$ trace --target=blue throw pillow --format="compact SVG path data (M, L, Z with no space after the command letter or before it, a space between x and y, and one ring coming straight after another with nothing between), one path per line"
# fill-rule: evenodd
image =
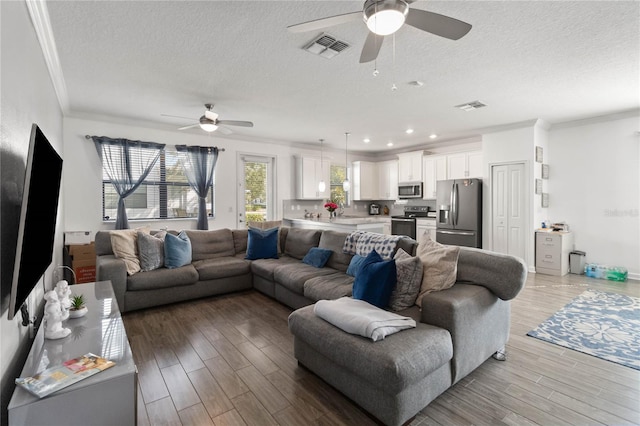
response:
M325 266L333 252L331 249L317 248L319 247L312 247L302 260L303 263L313 266L317 268L321 268Z
M366 257L358 255L354 255L351 260L347 270L346 273L347 274L351 276L356 277L359 270L363 263Z
M247 250L245 259L251 260L273 258L278 259L278 233L279 227L264 230L256 228L249 228L248 233L248 237Z
M389 305L390 298L397 282L397 273L395 260L383 261L379 254L374 249L365 259L355 279L353 287L353 298L365 301L373 305L383 309Z
M164 260L165 267L171 269L180 267L191 263L192 259L192 251L191 242L185 231L181 231L177 236L167 233L164 240L165 259Z

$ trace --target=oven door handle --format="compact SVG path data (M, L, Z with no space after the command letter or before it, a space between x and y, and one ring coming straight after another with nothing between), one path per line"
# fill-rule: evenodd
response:
M392 222L413 222L416 220L413 218L392 218Z

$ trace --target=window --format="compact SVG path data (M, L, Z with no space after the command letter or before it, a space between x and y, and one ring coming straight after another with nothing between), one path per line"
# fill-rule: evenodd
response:
M197 217L198 198L195 192L191 189L179 163L177 152L164 150L155 166L143 182L125 201L128 219L163 219ZM103 171L102 191L103 195L103 220L115 220L117 213L118 195L104 170ZM215 177L214 183L208 192L207 198L207 216L213 216L215 211L214 206L214 193Z
M263 222L272 220L275 216L275 157L244 154L238 155L238 179L240 191L237 192L238 217L238 228L248 226L250 222Z
M343 188L343 182L346 176L346 166L334 165L332 164L330 167L330 196L331 200L339 205L348 206L349 204L349 192L345 192Z

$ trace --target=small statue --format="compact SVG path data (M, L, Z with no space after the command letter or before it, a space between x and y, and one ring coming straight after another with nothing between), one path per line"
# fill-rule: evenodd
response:
M69 316L69 310L71 306L71 302L70 298L71 292L67 280L60 280L56 285L55 291L58 297L61 306L61 310L63 315L62 320L66 320Z
M45 337L49 339L58 339L66 337L71 333L70 329L62 327L62 319L63 315L60 302L57 294L55 290L51 290L46 293L44 297L46 301L44 312L45 332Z

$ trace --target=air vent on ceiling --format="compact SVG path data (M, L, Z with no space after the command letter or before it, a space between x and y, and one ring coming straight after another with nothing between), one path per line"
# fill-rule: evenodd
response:
M351 46L348 43L338 40L334 37L324 33L314 39L303 48L311 53L330 59Z
M472 111L481 108L486 107L487 105L481 102L476 100L477 101L474 101L459 105L457 105L454 107L465 111Z

